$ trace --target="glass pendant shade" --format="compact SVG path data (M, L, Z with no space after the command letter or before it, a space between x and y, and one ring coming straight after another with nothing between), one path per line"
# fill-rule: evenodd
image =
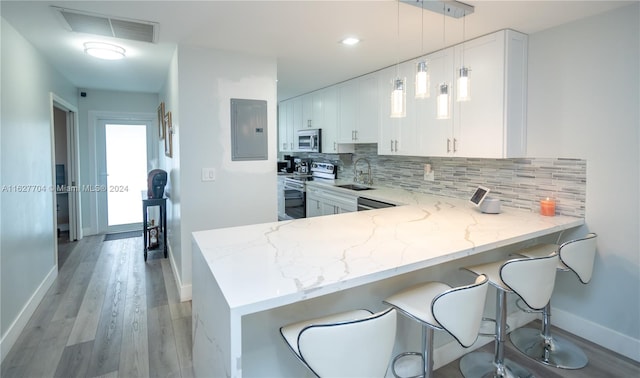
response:
M391 112L390 117L395 118L406 117L406 92L405 79L398 78L393 81L393 85L391 95Z
M470 94L470 80L468 76L468 72L470 71L467 67L463 67L459 69L459 76L457 82L457 101L461 102L462 101L468 101L471 99Z
M430 76L428 70L428 66L426 62L422 61L417 63L416 68L415 98L430 98Z
M436 119L450 119L449 90L449 85L446 83L440 83L438 90L437 100Z

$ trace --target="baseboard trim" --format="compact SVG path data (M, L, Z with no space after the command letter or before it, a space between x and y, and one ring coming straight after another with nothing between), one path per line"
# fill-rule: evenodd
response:
M14 345L22 331L24 330L29 320L49 289L52 285L56 278L58 273L58 267L56 263L52 268L24 306L16 318L9 327L7 331L2 337L0 341L0 351L1 357L0 361L4 361L4 360L8 353Z
M552 325L590 341L614 352L638 362L640 362L640 340L632 338L626 335L563 310L552 307Z
M171 268L173 273L180 299L181 303L182 302L188 301L192 299L192 285L183 285L180 276L177 272L178 272L177 268L172 251L171 245L172 244L168 243L168 249Z

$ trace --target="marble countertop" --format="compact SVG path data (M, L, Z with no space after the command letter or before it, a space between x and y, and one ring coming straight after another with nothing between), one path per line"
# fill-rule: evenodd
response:
M383 209L203 231L193 233L194 249L201 252L231 309L243 314L256 312L331 293L405 273L582 225L585 219L565 216L544 217L536 213L503 207L501 214L483 214L465 200L414 193L399 189L378 188L374 190L350 193L406 205ZM314 181L312 185L333 185L338 183Z

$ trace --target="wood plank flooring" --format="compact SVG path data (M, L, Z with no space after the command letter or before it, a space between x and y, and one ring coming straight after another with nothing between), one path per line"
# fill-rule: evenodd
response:
M192 377L191 344L191 302L180 303L169 261L163 258L161 251L150 251L148 261L144 262L142 248L142 237L103 242L103 235L88 237L60 248L61 264L57 278L2 364L0 377Z
M147 263L143 261L142 237L103 242L103 236L92 236L68 246L57 278L12 349L2 363L0 374L2 378L17 377L103 377L113 378L138 377L192 377L191 316L191 302L180 303L168 259L162 258L162 251L150 251ZM554 328L553 331L575 342L585 351L589 358L588 367L578 370L564 370L547 367L524 357L507 341L505 356L528 368L538 377L596 378L605 377L640 377L640 364L611 352L580 338ZM459 359L435 371L436 378L453 378L462 377L458 367ZM493 342L481 349L493 354ZM530 326L539 327L539 321Z

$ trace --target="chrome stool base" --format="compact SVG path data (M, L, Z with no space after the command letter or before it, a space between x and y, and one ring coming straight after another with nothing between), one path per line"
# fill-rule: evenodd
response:
M584 367L588 364L588 359L585 353L576 345L564 338L555 335L550 337L551 343L545 346L545 339L539 330L525 327L514 330L510 335L511 341L516 348L524 354L537 361L550 366L565 369L579 369Z
M535 376L523 367L509 359L504 359L504 362L502 366L497 366L494 361L495 357L493 354L481 352L474 352L463 356L460 362L460 369L464 377L469 378L473 377L492 378L531 378Z

